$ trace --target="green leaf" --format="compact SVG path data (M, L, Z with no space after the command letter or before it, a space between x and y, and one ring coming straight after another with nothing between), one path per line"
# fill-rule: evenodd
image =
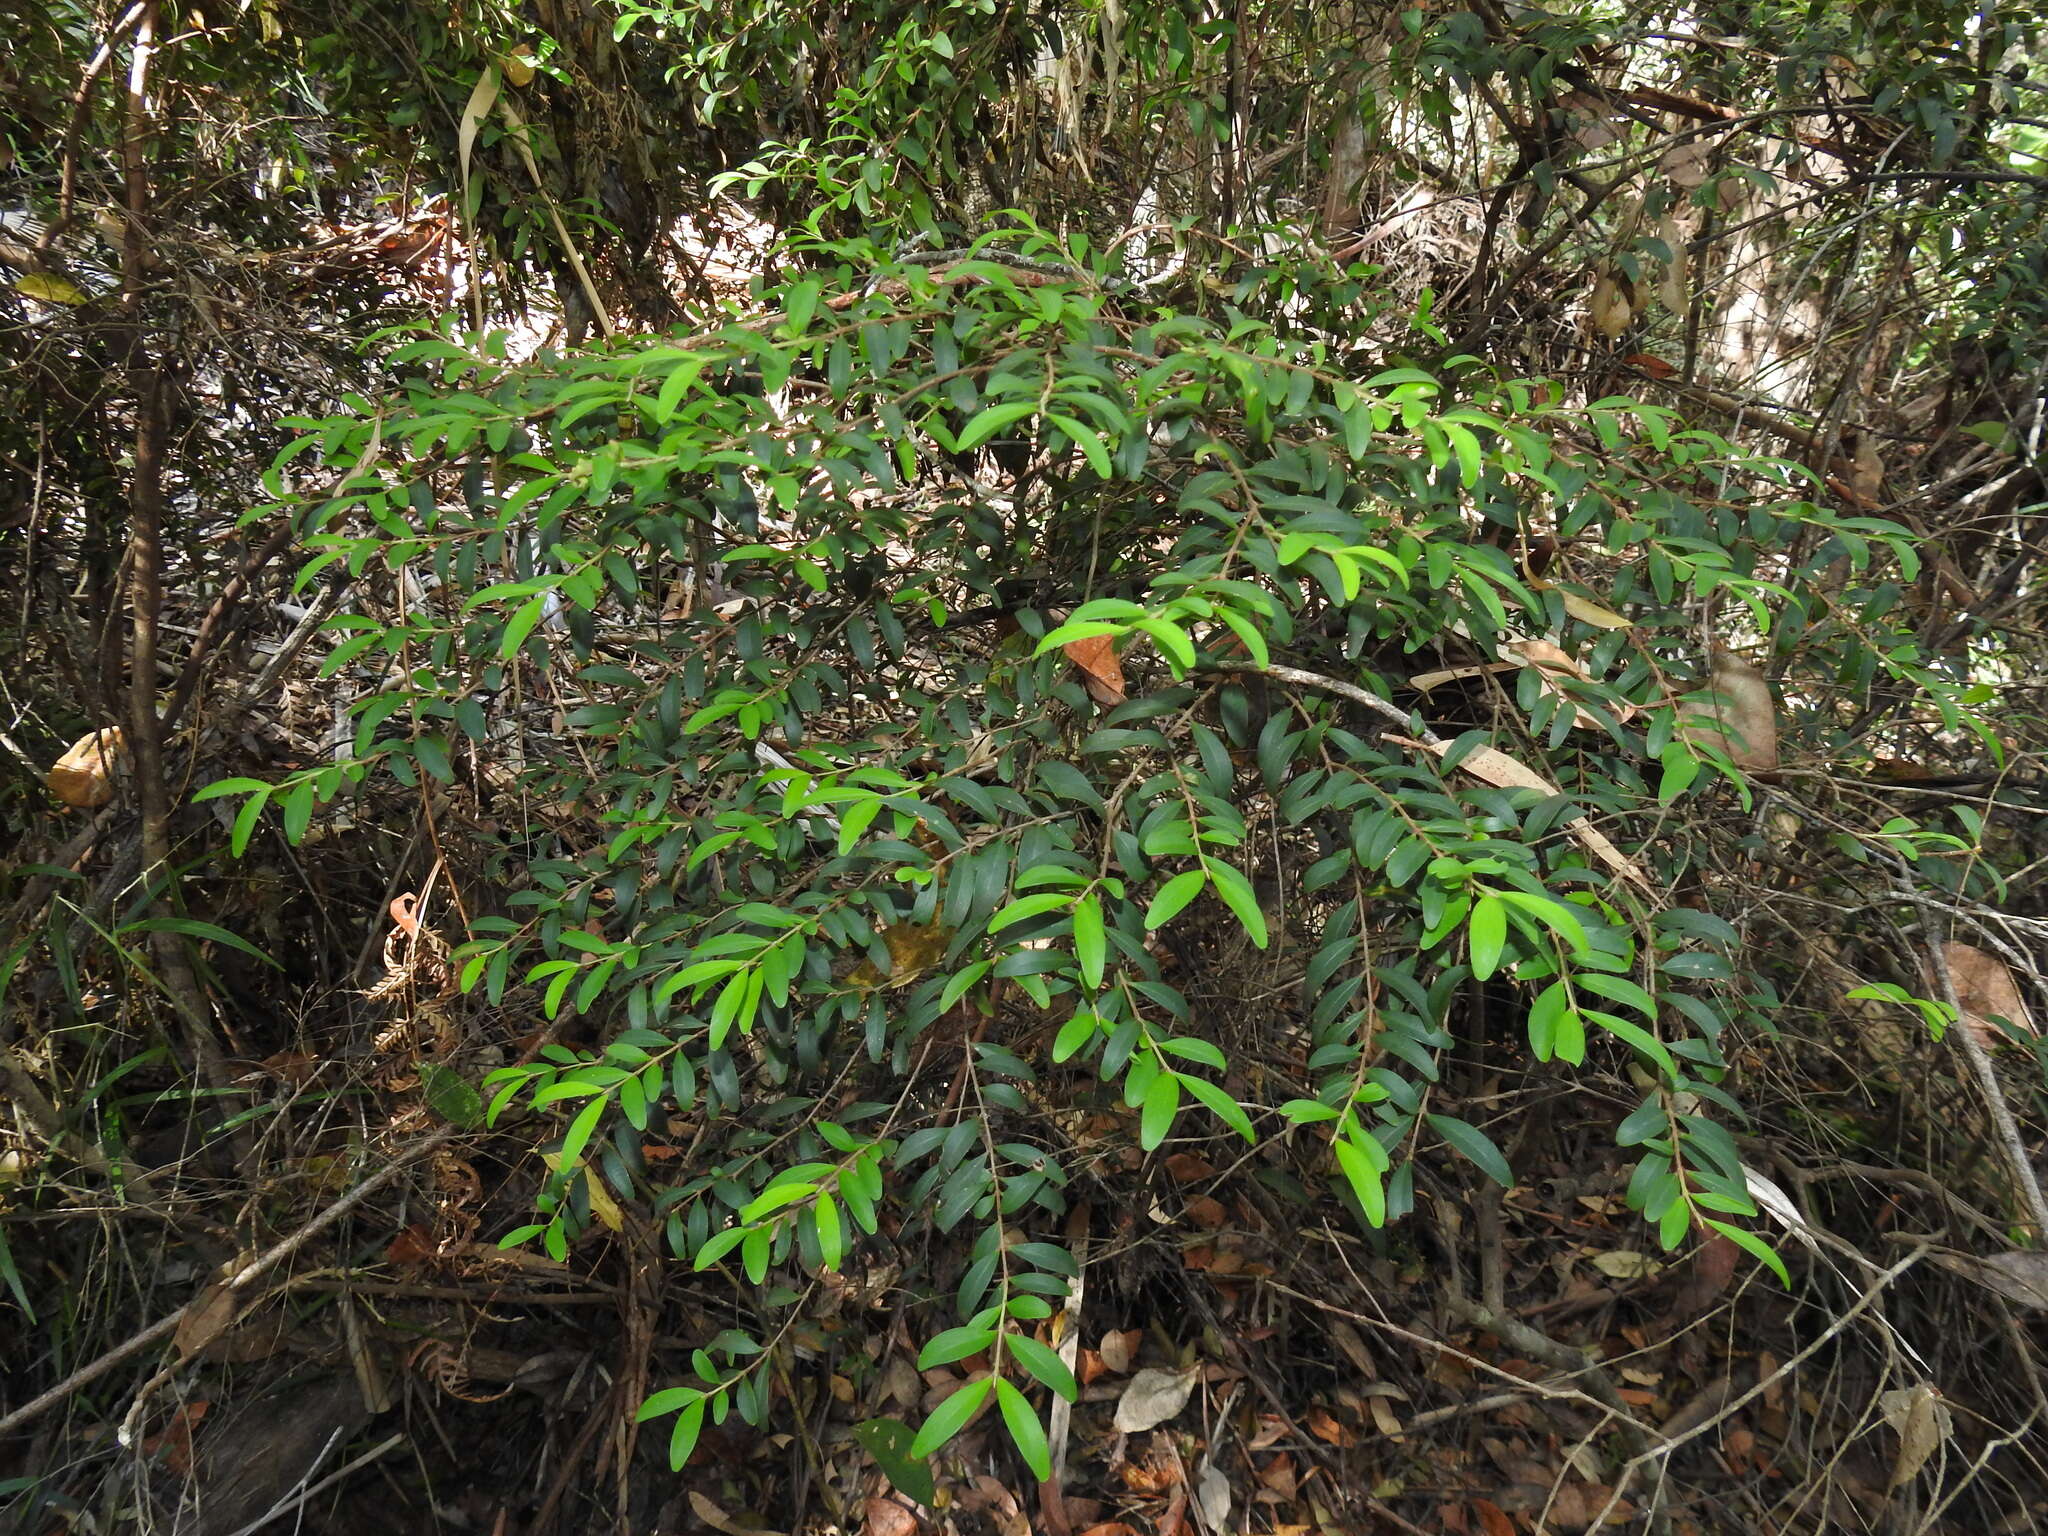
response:
M941 1332L928 1342L918 1356L918 1369L922 1370L953 1363L979 1352L993 1343L996 1333L992 1326L963 1326Z
M1446 1115L1432 1113L1425 1117L1428 1125L1443 1137L1445 1141L1503 1188L1513 1188L1514 1180L1511 1168L1493 1141L1480 1130L1461 1119Z
M948 1011L977 983L991 970L992 962L979 961L971 964L949 978L942 992L938 1006L941 1013Z
M1046 1433L1029 1403L1020 1390L1005 1378L996 1380L997 1402L1013 1441L1034 1478L1042 1483L1051 1477L1051 1464Z
M993 1387L993 1378L985 1377L961 1386L929 1416L912 1443L909 1455L920 1458L927 1457L950 1441L968 1422L982 1405Z
M956 449L962 452L969 451L991 438L1004 428L1035 414L1038 408L1036 400L1025 400L1000 403L986 407L972 419L956 438Z
M1063 891L1041 891L1018 899L994 915L987 924L987 932L993 935L1014 924L1067 905L1071 899L1070 894Z
M1250 883L1235 867L1220 861L1205 860L1205 866L1219 897L1238 919L1241 925L1256 947L1264 950L1270 941L1265 917Z
M1052 1058L1055 1063L1063 1063L1075 1054L1094 1037L1100 1027L1097 1015L1084 1009L1073 1016L1063 1025L1054 1042Z
M231 832L230 847L232 855L238 858L244 854L269 799L268 791L258 794L252 794L239 811L234 821Z
M787 291L786 300L788 335L801 336L808 327L820 299L823 285L813 277L792 285Z
M577 1114L565 1135L559 1157L559 1166L566 1171L575 1165L589 1141L609 1101L602 1095L594 1098Z
M744 1241L752 1229L741 1225L726 1228L712 1234L696 1252L693 1259L693 1269L700 1272L713 1266Z
M1206 1106L1247 1142L1256 1142L1257 1135L1241 1103L1219 1085L1202 1078L1190 1075L1181 1079L1183 1085L1195 1098Z
M931 1470L923 1458L913 1456L910 1449L916 1437L908 1425L894 1418L881 1418L862 1422L853 1429L855 1438L874 1460L896 1490L927 1506L935 1504L936 1492Z
M672 1469L680 1471L688 1461L698 1441L705 1417L706 1403L700 1396L696 1401L684 1407L679 1415L671 1436L670 1455Z
M1106 932L1099 899L1092 893L1075 905L1072 918L1074 950L1083 983L1090 991L1099 990L1102 985L1106 962Z
M1113 473L1109 454L1102 438L1089 427L1067 415L1048 411L1045 418L1081 449L1091 468L1103 480L1111 479Z
M1771 1246L1755 1233L1711 1218L1703 1218L1705 1225L1724 1236L1767 1266L1783 1284L1790 1287L1789 1275L1783 1260Z
M1489 979L1497 969L1505 943L1506 929L1506 908L1496 896L1488 894L1480 897L1471 910L1468 920L1468 936L1469 956L1474 978L1481 981Z
M823 1267L829 1271L837 1271L844 1253L844 1238L842 1218L836 1202L830 1194L820 1191L813 1205L812 1212Z
M484 1107L479 1091L459 1074L441 1061L422 1062L419 1074L424 1097L431 1108L445 1120L465 1129L475 1127L482 1122Z
M651 1394L642 1404L636 1415L636 1422L644 1423L656 1418L679 1411L693 1403L702 1401L703 1393L695 1387L668 1388Z
M1581 1015L1634 1047L1655 1062L1670 1081L1675 1083L1679 1076L1674 1060L1665 1046L1645 1030L1629 1021L1603 1011L1584 1009Z
M280 968L277 962L243 938L218 926L193 918L176 915L166 915L147 918L125 925L119 930L122 934L158 932L174 933L200 940L225 945L274 968Z
M263 781L244 777L236 777L219 780L209 784L195 793L191 798L194 804L233 794L252 794L268 796L272 787Z
M1181 1103L1181 1079L1170 1071L1161 1071L1146 1090L1141 1112L1140 1129L1140 1146L1146 1153L1155 1150L1166 1138Z
M1162 927L1194 900L1204 887L1208 877L1201 868L1184 872L1174 877L1158 890L1148 908L1145 918L1146 927L1155 930Z
M516 655L543 616L549 593L542 591L523 603L507 621L499 644L498 653L501 660L509 660Z
M1386 1203L1381 1171L1369 1162L1367 1155L1357 1144L1340 1135L1332 1143L1337 1161L1369 1224L1375 1227L1383 1226L1386 1218Z
M1078 1385L1071 1371L1053 1348L1027 1335L1019 1333L1004 1334L1003 1347L1005 1352L1015 1358L1033 1378L1067 1400L1074 1400L1078 1394Z

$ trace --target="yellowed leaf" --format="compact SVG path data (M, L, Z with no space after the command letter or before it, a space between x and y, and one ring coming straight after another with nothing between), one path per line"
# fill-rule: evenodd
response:
M535 75L535 67L532 59L523 53L511 53L501 57L498 62L505 80L515 87L524 87L531 83Z
M53 273L29 272L16 279L14 288L25 297L56 305L75 307L88 303L88 295L67 279Z
M609 1188L586 1166L582 1172L589 1198L592 1215L613 1232L622 1231L623 1215ZM558 1153L543 1153L543 1160L551 1171L560 1172L560 1157Z
M1579 594L1564 589L1560 594L1565 610L1574 618L1599 628L1614 630L1630 628L1631 620Z
M1672 253L1665 265L1656 290L1658 301L1673 313L1684 314L1689 305L1687 238L1674 213L1667 212L1657 226L1657 237Z

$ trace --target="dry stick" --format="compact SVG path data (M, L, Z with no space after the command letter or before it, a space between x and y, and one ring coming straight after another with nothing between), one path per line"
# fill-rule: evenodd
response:
M1417 727L1422 741L1439 746L1442 740L1426 726L1416 727L1408 712L1355 684L1290 666L1275 664L1261 666L1254 663L1223 660L1204 660L1198 670L1209 672L1258 675L1335 694L1369 709L1405 730Z
M49 250L70 225L75 205L80 143L90 114L93 88L100 75L112 60L119 42L143 17L146 4L138 3L129 7L108 31L101 46L87 65L73 94L72 111L68 121L63 154L58 214L38 241L39 250Z
M135 401L136 426L129 489L129 576L132 617L129 688L130 733L140 813L140 842L145 888L156 887L149 906L163 919L178 912L177 875L171 861L169 788L164 767L165 727L156 703L160 619L163 600L163 528L167 503L164 479L169 443L169 393L145 335L144 293L151 280L151 260L145 244L151 192L147 154L156 133L148 93L149 68L156 46L157 0L147 0L132 40L126 111L120 143L126 214L122 242L124 363ZM165 993L184 1025L201 1078L221 1092L226 1106L240 1108L246 1097L236 1091L183 935L164 925L150 934ZM256 1143L240 1128L233 1136L240 1164L249 1172Z
M1956 1015L1946 1034L1960 1046L1984 1097L1996 1137L2022 1199L2022 1204L2039 1240L2048 1240L2048 1207L2022 1137L1998 1081L1989 1053L1962 1017L1962 1011L1943 945L1936 939L1932 913L1926 903L1920 903L1925 921L1930 961L1946 1002Z
M240 1292L301 1249L313 1238L333 1225L363 1200L394 1180L403 1169L457 1136L459 1128L451 1125L435 1132L395 1155L378 1171L326 1207L306 1225L247 1263L224 1283L228 1292ZM126 1360L174 1332L185 1316L210 1295L205 1293L182 1306L0 1420L0 1437L25 1425Z

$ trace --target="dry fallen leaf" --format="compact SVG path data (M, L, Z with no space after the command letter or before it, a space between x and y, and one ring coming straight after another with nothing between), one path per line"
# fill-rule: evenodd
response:
M1956 993L1961 1023L1987 1048L2008 1042L2008 1035L1993 1021L2002 1018L2028 1034L2038 1033L2018 984L2007 964L1996 956L1968 944L1951 942L1944 945L1943 957Z
M1325 1408L1317 1407L1311 1409L1304 1421L1305 1426L1313 1435L1331 1445L1346 1448L1356 1445L1358 1436L1351 1428L1334 1418Z
M75 809L97 809L109 803L114 796L114 776L123 763L125 753L124 736L120 727L111 727L81 736L49 769L46 778L47 787L64 804Z
M2048 1311L2048 1252L2013 1250L1982 1259L1962 1254L1936 1254L1935 1259L1943 1266L2021 1305Z
M1124 703L1127 697L1120 662L1115 652L1113 636L1101 635L1072 641L1062 647L1064 653L1076 668L1090 697L1099 705L1108 708Z
M1938 1391L1928 1382L1883 1393L1878 1402L1889 1424L1899 1435L1899 1447L1888 1487L1895 1490L1913 1480L1936 1449L1948 1439L1952 1426L1950 1414Z
M1626 331L1634 319L1635 297L1633 285L1625 276L1604 270L1595 283L1588 305L1588 313L1592 326L1600 335L1612 339Z
M1225 1531L1232 1503L1232 1492L1228 1479L1221 1470L1212 1464L1203 1469L1197 1480L1194 1502L1204 1524L1213 1532Z
M1370 1381L1378 1378L1377 1365L1362 1337L1352 1325L1340 1319L1330 1323L1330 1336L1364 1379Z
M214 1282L201 1292L182 1314L174 1335L174 1346L181 1360L189 1359L222 1333L237 1315L237 1296L224 1279Z
M145 1455L154 1456L161 1453L164 1464L173 1474L184 1478L192 1471L192 1430L210 1410L210 1401L202 1399L182 1404L161 1432L144 1440L142 1449Z
M1857 499L1865 508L1882 504L1885 473L1885 465L1874 435L1858 432L1846 482Z
M1481 745L1462 757L1459 768L1499 788L1527 787L1551 796L1562 793L1551 781L1498 750ZM1617 874L1651 888L1649 877L1584 817L1574 817L1566 824L1596 858ZM1442 756L1451 744L1447 742L1428 743L1389 734L1386 740Z
M1114 1428L1127 1434L1149 1430L1176 1417L1185 1407L1192 1393L1198 1372L1193 1369L1178 1371L1148 1368L1134 1375L1119 1400L1114 1417Z
M1775 769L1779 761L1775 705L1768 680L1760 670L1728 652L1716 648L1711 657L1707 695L1688 702L1681 716L1681 727L1688 739L1721 751L1739 768L1747 770Z
M764 1528L739 1522L704 1494L693 1490L689 1496L691 1508L700 1520L725 1536L781 1536Z
M1676 189L1690 191L1704 184L1708 174L1708 148L1704 141L1695 140L1672 147L1659 159L1658 168Z
M1131 1368L1143 1339L1143 1330L1133 1329L1122 1331L1110 1331L1103 1336L1100 1345L1100 1354L1104 1364L1112 1373L1123 1374Z
M1648 1255L1635 1251L1620 1250L1598 1254L1591 1259L1592 1266L1612 1278L1630 1280L1653 1276L1661 1272L1663 1265Z
M864 1502L863 1529L867 1536L913 1536L918 1529L918 1521L914 1514L893 1498L871 1497Z

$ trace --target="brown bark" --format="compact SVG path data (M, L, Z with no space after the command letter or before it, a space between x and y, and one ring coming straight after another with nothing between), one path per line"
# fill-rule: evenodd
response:
M128 379L135 412L134 456L129 499L130 532L127 565L132 614L129 677L129 737L137 784L143 885L152 911L163 916L178 911L170 842L170 794L164 771L164 730L156 699L162 601L165 464L169 440L168 399L162 368L150 348L143 303L153 264L148 242L150 187L147 148L154 131L147 86L158 21L157 0L147 0L133 35L121 151L126 207L123 241L123 311ZM186 1030L201 1074L215 1089L226 1089L231 1077L182 935L158 930L150 936L162 983Z

